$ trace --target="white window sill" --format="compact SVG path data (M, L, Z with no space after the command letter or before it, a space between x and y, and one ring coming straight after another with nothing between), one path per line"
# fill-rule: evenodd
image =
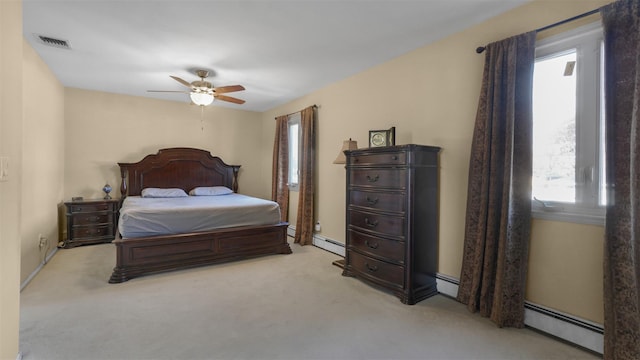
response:
M570 208L559 205L546 209L538 204L534 203L532 205L532 218L536 219L540 219L554 221L582 224L604 226L606 212L604 207L595 208L578 208L574 207Z

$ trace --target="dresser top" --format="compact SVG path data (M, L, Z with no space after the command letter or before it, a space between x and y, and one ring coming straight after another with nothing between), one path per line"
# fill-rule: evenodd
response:
M412 151L433 152L438 153L442 148L435 146L420 145L414 144L403 144L405 145L400 145L380 147L362 148L354 150L346 150L343 152L347 155L358 155L368 153L382 153L389 152L408 151Z

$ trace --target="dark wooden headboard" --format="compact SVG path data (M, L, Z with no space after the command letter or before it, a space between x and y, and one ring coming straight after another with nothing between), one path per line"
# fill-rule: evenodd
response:
M122 178L121 185L121 192L123 200L126 196L139 196L144 188L154 187L159 188L181 188L187 193L192 189L199 186L226 186L237 192L238 188L237 177L240 165L227 165L218 157L212 156L209 151L192 148L167 148L159 150L157 154L146 155L141 161L134 163L119 163Z

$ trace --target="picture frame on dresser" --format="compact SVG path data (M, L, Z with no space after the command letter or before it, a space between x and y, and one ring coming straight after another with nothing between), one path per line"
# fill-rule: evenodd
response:
M391 127L390 129L384 130L369 130L369 148L378 147L395 146L395 127Z

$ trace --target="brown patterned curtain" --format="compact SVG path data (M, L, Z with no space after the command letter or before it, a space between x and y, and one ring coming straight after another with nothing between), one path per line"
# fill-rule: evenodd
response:
M288 139L288 115L276 117L276 131L274 144L272 168L272 200L279 204L281 211L281 221L288 221L288 215L289 196L288 179L289 144Z
M601 8L604 29L605 47L606 150L607 202L604 260L604 359L640 359L640 193L640 95L640 0L621 0Z
M301 111L301 123L300 123L302 134L300 143L299 190L299 200L296 227L295 238L294 242L303 245L312 244L313 237L314 217L315 169L315 106L311 106Z
M463 258L459 290L457 298L473 312L479 311L482 316L489 317L500 327L524 327L524 297L530 233L532 158L532 100L533 70L535 59L535 31L500 41L486 46L484 74L471 149Z

